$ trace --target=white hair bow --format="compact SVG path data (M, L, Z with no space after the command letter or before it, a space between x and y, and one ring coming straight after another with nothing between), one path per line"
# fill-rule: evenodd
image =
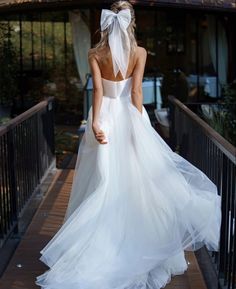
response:
M103 31L109 27L108 34L108 41L111 52L113 65L114 75L117 76L119 70L125 80L127 69L128 69L130 50L130 41L127 29L131 21L131 16L130 9L124 9L115 14L113 11L107 9L103 9L101 15L101 19L100 23L101 27L101 31Z

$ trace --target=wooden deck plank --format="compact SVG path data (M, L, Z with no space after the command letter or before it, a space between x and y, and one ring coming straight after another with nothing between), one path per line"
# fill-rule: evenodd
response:
M74 170L72 169L66 169L62 170L58 170L49 189L32 220L32 221L15 252L9 264L0 281L0 289L35 289L40 288L34 284L36 277L49 268L40 261L39 262L40 251L56 233L59 229L63 221L68 201L72 183ZM189 263L189 267L185 274L173 277L170 283L164 288L169 289L207 289L206 287L200 270L195 256L193 252L186 252L186 258ZM71 163L75 164L75 158L73 158ZM21 267L16 265L21 264Z

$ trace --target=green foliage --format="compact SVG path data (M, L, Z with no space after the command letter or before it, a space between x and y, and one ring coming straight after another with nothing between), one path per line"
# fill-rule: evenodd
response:
M68 129L65 125L65 127L56 126L55 129L55 137L56 149L56 153L57 155L61 154L76 153L77 151L78 139L77 130L77 126L74 132L72 129L73 128L68 127Z
M38 102L45 97L53 95L61 103L66 100L64 107L80 97L79 90L76 85L71 83L71 79L76 77L79 83L79 79L74 57L72 39L71 26L69 22L64 25L63 18L64 13L56 12L45 13L42 14L43 18L41 22L37 17L37 14L34 15L32 23L31 18L26 15L23 15L22 20L22 48L23 70L23 96L25 103L29 103L30 105L34 102ZM14 46L20 51L20 27L18 21L10 21L11 25L14 31L11 35L11 40ZM51 85L55 85L55 89L50 89ZM34 67L32 67L32 57L34 61ZM65 40L67 45L66 52L65 49ZM52 21L56 17L57 21ZM66 40L64 37L66 32ZM64 31L65 26L67 31ZM63 111L67 110L65 107Z
M223 98L224 105L226 109L225 122L225 127L227 135L227 137L235 146L236 144L236 80L235 80L230 84L225 86L223 90L224 100Z
M202 116L211 127L215 129L218 133L225 137L226 127L225 119L226 115L226 110L222 107L219 105L211 105L210 108L210 115L208 115L202 114Z
M64 22L59 22L45 21L41 22L35 19L32 24L28 19L23 19L22 24L22 46L23 64L24 70L30 70L32 65L32 52L34 57L35 70L41 70L49 71L49 69L53 69L58 72L56 73L64 76L65 57L66 57L68 73L69 75L72 72L77 73L74 66L70 63L74 61L74 56L72 44L72 40L71 27L69 22L66 23L66 36L67 50L65 56ZM10 21L14 31L11 36L11 40L14 45L19 48L20 29L18 21ZM33 43L33 52L32 49L32 41ZM44 13L45 18L47 14ZM51 18L53 16L47 15ZM46 77L49 75L43 75Z
M208 113L200 113L202 118L214 129L226 139L236 147L236 80L230 84L225 85L223 89L223 99L216 104L213 104L208 107Z
M18 94L17 75L17 71L18 67L16 50L11 41L11 33L12 29L9 23L5 23L1 22L0 25L0 82L0 103L4 105L11 105L14 97Z
M3 117L1 118L0 119L0 125L4 125L6 123L10 120L10 117Z

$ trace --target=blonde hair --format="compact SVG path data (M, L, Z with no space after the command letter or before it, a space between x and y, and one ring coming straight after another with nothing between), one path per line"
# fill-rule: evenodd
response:
M127 1L117 1L113 3L110 8L114 13L118 13L120 11L124 9L130 9L131 17L131 21L127 29L130 41L130 50L132 54L135 50L137 46L137 42L135 36L135 30L136 26L135 21L135 15L133 7L131 3ZM100 31L101 35L100 41L95 45L95 51L101 50L106 47L108 47L108 43L109 27L106 30L102 31Z

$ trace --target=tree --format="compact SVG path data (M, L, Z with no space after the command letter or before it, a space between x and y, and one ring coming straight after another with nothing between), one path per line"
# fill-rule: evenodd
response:
M7 106L11 106L15 98L18 94L18 80L17 76L18 66L18 62L16 49L13 45L11 41L11 34L12 28L8 22L2 22L0 25L0 104Z

